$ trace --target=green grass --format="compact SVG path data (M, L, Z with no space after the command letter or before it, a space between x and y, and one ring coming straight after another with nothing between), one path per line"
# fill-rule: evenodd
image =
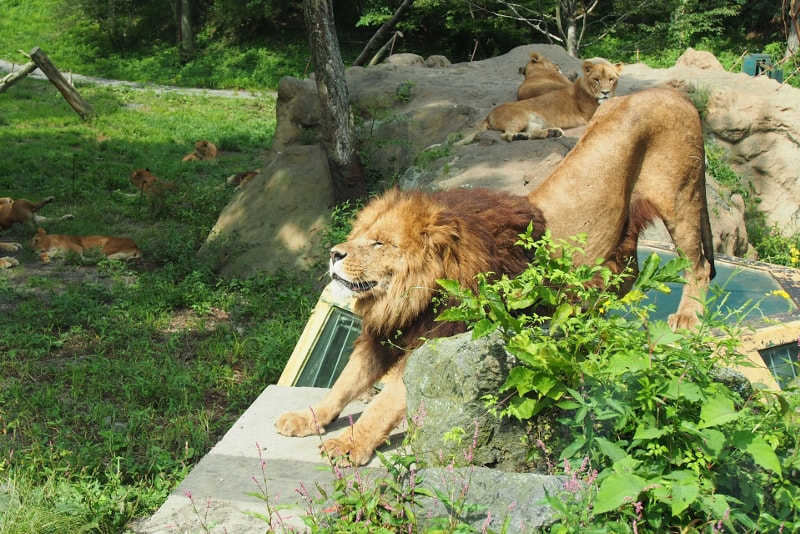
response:
M310 54L305 34L301 31L279 40L272 36L266 36L257 42L245 43L233 43L220 36L210 36L203 33L197 36L197 54L188 61L182 62L176 45L160 42L154 43L147 49L124 54L110 51L101 44L88 39L87 35L103 35L94 28L83 28L66 8L52 0L4 0L0 5L0 59L20 64L28 61L20 51L28 53L35 47L40 47L60 71L114 79L191 87L264 91L274 91L283 76L301 76L308 68Z
M46 226L50 233L127 235L143 249L144 261L130 264L98 259L70 260L43 268L28 246L36 228L18 226L2 235L27 247L15 255L24 265L0 273L0 484L0 532L120 532L130 519L151 513L263 389L278 378L317 296L312 273L282 273L232 281L221 279L195 254L233 192L223 182L233 172L261 166L275 130L273 98L243 99L178 96L92 86L77 86L98 115L83 122L51 84L27 78L0 95L0 142L6 149L0 161L0 195L36 200L53 194L57 200L39 212L46 216L74 213L75 219ZM155 204L136 195L127 175L138 167L148 167L161 178L179 184L179 192ZM217 161L184 163L180 160L200 137L214 141L222 151Z

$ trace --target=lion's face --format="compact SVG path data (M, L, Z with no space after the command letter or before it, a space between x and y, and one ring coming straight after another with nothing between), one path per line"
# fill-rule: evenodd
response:
M39 228L36 233L32 239L31 243L31 247L34 252L41 252L49 248L49 238L46 234L43 228Z
M611 64L603 60L596 62L587 60L582 63L583 75L581 84L586 93L596 99L599 104L601 104L610 98L614 96L622 67L622 63Z
M129 178L130 183L138 189L142 189L142 187L146 184L154 182L156 179L149 169L143 168L145 169L138 169L132 172Z
M398 197L398 201L393 203L389 200L371 204L361 211L346 242L334 246L330 252L330 275L337 290L349 297L379 299L395 294L408 276L411 266L420 264L417 256L424 254L422 221L415 216L414 208L407 199L400 199L398 194L389 197Z

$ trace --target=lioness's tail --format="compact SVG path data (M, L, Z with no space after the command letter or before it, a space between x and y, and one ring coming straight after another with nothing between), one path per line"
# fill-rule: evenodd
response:
M474 140L475 136L484 131L488 129L488 123L485 118L479 125L477 129L467 134L464 138L453 144L453 146L463 146L469 144Z
M710 225L707 200L702 201L701 226L701 239L703 250L703 254L710 266L710 275L709 279L713 279L715 277L716 273L714 261L714 253L712 233Z

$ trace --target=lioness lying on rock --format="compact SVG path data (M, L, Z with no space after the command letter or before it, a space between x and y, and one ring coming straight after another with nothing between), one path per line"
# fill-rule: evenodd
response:
M73 214L68 214L55 218L50 218L39 215L36 212L46 205L53 201L54 197L50 196L39 202L35 202L25 199L19 199L15 200L9 197L4 197L0 198L0 230L10 229L14 224L41 224L51 222L56 222L68 220L73 218ZM6 243L0 242L0 250L7 252L15 252L21 250L22 246L18 243ZM7 268L19 265L19 263L16 259L9 256L0 258L0 268Z
M39 228L31 243L32 249L40 255L41 260L45 263L56 257L64 257L71 252L82 257L84 253L96 249L110 259L130 260L140 258L142 254L131 238L123 237L114 237L98 235L86 236L80 236L61 234L47 234L43 228Z
M535 237L548 230L557 241L585 233L587 242L576 262L592 264L600 258L615 273L629 268L633 279L637 274L637 242L640 231L653 220L662 219L679 253L691 261L677 311L667 319L672 329L693 328L704 305L703 294L714 275L713 247L706 196L703 134L698 111L685 94L669 89L653 89L614 99L600 107L583 136L550 176L526 197L475 189L461 189L432 193L392 190L370 202L359 214L346 241L330 249L331 289L355 300L354 311L362 317L362 328L348 362L325 399L312 408L282 414L275 423L278 431L286 436L307 436L325 432L325 427L336 419L345 406L382 379L384 386L352 427L321 444L332 460L364 465L406 415L406 391L402 375L408 354L426 340L465 331L465 324L434 320L448 303L439 292L438 279L452 279L475 291L478 273L515 276L533 259L515 242L531 223Z
M534 98L501 104L494 108L480 124L477 130L454 145L458 146L470 143L479 132L486 130L494 130L503 132L501 137L507 141L526 139L539 139L562 136L564 128L573 128L587 124L594 114L600 104L614 96L622 67L621 62L613 65L601 61L595 62L588 60L582 63L583 75L567 88L549 92Z
M536 97L551 91L568 88L573 84L561 71L560 67L542 55L541 53L535 51L530 53L530 60L524 67L520 68L521 73L524 74L525 79L518 88L517 95L517 100L522 100Z

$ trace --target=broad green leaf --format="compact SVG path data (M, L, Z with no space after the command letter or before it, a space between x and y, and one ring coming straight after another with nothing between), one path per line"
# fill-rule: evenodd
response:
M650 440L659 438L672 432L673 428L670 426L660 428L652 426L639 425L633 437L633 440Z
M773 450L762 437L747 431L737 431L733 433L732 441L736 447L750 455L757 464L780 475L781 473L781 467L779 459Z
M595 501L593 512L597 515L617 509L624 504L628 504L637 501L640 493L647 485L647 481L641 477L630 473L615 472L601 482Z
M700 429L722 425L735 420L741 416L741 412L739 412L734 408L733 400L720 394L716 394L707 399L701 408L700 415L700 421L697 427Z
M697 477L693 472L684 470L671 472L665 479L672 479L671 487L672 491L671 506L673 516L678 516L690 506L698 497L700 490Z
M567 459L574 457L578 451L579 451L586 445L586 440L583 436L579 436L568 446L563 449L561 454L559 458L560 460Z
M684 335L678 332L673 332L667 323L663 321L656 321L651 323L648 329L649 335L653 345L666 345L674 343L678 341L684 337Z
M561 303L556 309L553 314L551 318L551 328L554 328L561 324L573 314L573 306L568 303Z
M651 364L649 356L645 351L639 350L633 350L625 352L618 352L611 356L606 367L606 371L613 375L620 375L625 372L636 371L649 368Z
M683 398L691 402L697 402L703 398L703 394L701 388L695 383L679 377L674 377L669 383L665 396L672 399L678 399Z
M474 340L489 335L497 329L497 323L486 319L481 319L473 325L473 330L472 339Z
M616 462L624 458L628 454L623 449L616 444L602 437L596 437L594 441L598 444L600 451L609 458L612 462Z

